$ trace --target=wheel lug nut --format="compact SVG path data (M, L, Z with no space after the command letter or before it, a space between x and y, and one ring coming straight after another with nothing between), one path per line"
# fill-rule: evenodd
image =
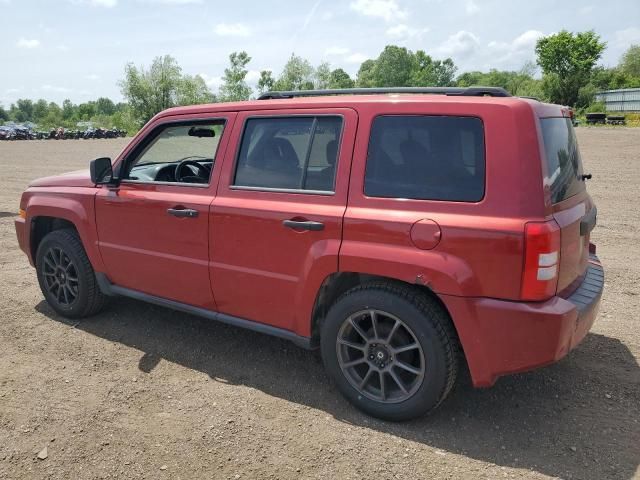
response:
M372 360L374 359L374 355L370 354L372 355L369 355L369 359Z

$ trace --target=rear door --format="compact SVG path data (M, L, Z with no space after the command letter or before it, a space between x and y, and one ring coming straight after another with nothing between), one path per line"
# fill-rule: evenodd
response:
M296 332L301 335L309 335L310 312L317 292L323 280L338 269L338 257L342 234L342 225L347 199L348 180L357 118L354 110L317 108L300 110L245 112L238 115L216 198L212 205L210 226L211 232L211 282L218 309L222 313L267 324Z
M561 229L561 242L558 284L558 294L567 289L572 290L575 282L580 280L588 265L590 232L595 225L596 219L596 208L586 190L583 168L575 133L570 117L548 117L540 119L546 171L544 181L545 194L548 202L552 205L553 216Z

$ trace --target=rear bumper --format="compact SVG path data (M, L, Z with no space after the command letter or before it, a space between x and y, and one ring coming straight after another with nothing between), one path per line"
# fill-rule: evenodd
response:
M586 336L596 318L604 284L604 271L596 256L592 255L584 278L580 286L568 298L556 297L544 302L515 302L483 298L468 298L445 296L441 297L449 310L456 326L475 386L484 387L493 385L499 376L529 370L556 362L562 358Z

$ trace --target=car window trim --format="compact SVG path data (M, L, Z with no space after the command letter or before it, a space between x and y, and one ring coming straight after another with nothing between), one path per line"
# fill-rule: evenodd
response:
M139 157L144 151L158 136L161 131L170 127L176 127L188 125L205 125L218 120L223 122L223 130L217 145L208 182L204 184L181 182L163 182L124 179L120 179L121 183L133 184L156 185L197 186L200 188L207 188L211 186L213 173L219 150L220 143L227 129L229 118L222 116L217 116L207 118L170 120L159 123L129 152L120 164L118 174L119 177L121 172L126 172L131 162Z
M274 193L293 193L297 194L306 193L313 195L331 196L335 195L337 175L345 127L345 116L341 113L328 113L272 114L262 115L255 113L246 116L243 120L242 129L237 143L234 161L232 168L232 174L229 179L230 183L228 186L230 190L251 191ZM336 164L333 179L333 190L329 190L325 191L321 190L292 189L268 187L250 186L235 185L236 178L242 144L246 132L248 121L252 119L269 119L292 118L301 118L314 118L317 124L317 119L321 117L338 117L341 121L340 135L338 137L338 149L336 155ZM311 138L309 148L311 148L313 142L313 138Z

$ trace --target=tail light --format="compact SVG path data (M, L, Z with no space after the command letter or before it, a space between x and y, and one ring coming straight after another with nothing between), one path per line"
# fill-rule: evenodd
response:
M530 222L525 225L525 246L524 265L521 289L521 299L526 300L546 300L554 295L557 288L560 257L560 228L555 220L544 222Z

